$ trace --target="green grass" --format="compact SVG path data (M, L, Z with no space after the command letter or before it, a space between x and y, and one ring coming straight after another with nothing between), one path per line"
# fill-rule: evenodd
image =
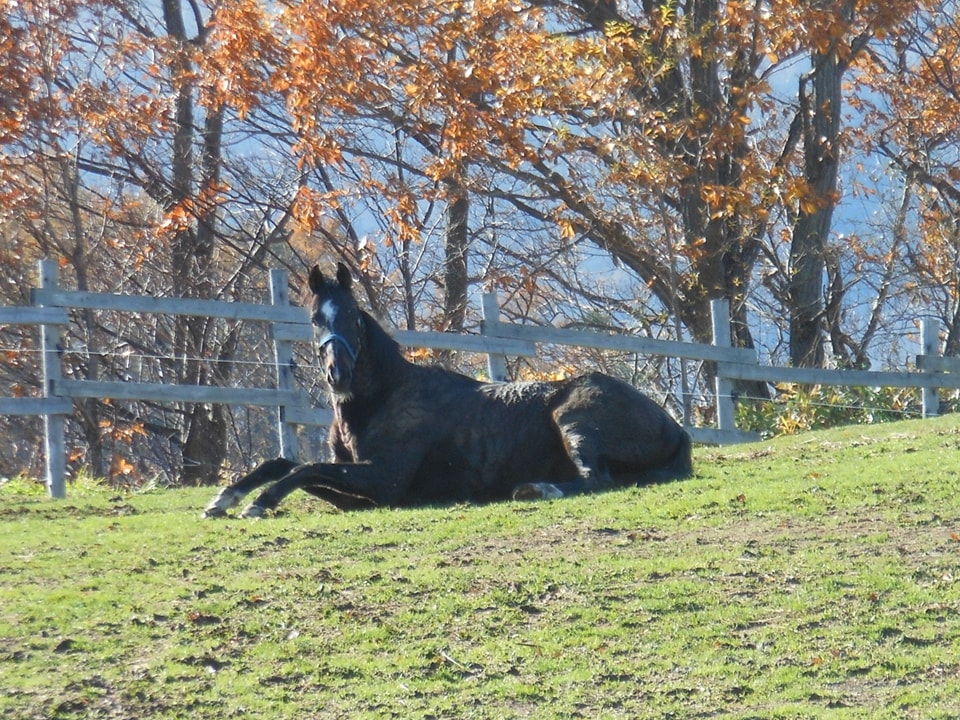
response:
M213 493L209 489L118 494L86 484L54 502L20 480L0 486L0 716L19 718L716 718L943 718L960 716L960 421L950 418L868 427L859 426L749 445L697 451L697 477L689 481L551 502L341 514L306 496L291 496L280 515L260 521L201 521L198 515Z

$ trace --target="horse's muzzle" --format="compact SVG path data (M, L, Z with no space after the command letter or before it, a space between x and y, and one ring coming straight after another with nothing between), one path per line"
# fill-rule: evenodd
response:
M341 335L331 332L319 340L319 348L320 362L324 369L326 381L333 393L342 395L349 394L352 384L353 368L357 358L357 354L352 345Z
M350 393L353 376L353 363L344 350L336 345L331 345L326 348L324 363L325 379L332 392L342 395Z
M352 373L348 370L345 371L335 366L327 369L326 378L327 384L334 393L342 395L349 394L352 383Z

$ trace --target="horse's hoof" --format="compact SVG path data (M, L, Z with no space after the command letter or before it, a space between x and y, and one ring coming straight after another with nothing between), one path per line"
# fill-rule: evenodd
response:
M563 497L563 492L555 486L549 483L526 483L516 487L513 493L513 499L518 500L532 500L557 499Z
M244 494L236 492L229 487L224 487L202 513L202 518L219 518L227 516L227 511L237 505Z
M228 515L225 509L212 504L212 505L206 508L201 514L201 519L211 519L228 517Z
M264 517L267 511L265 508L254 503L243 510L243 511L239 516L246 519L258 519Z

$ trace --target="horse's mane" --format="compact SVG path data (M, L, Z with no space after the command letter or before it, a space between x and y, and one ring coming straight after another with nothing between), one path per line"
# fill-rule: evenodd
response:
M370 313L361 310L361 315L365 329L365 341L363 351L368 355L368 359L372 366L377 369L377 374L389 385L397 383L409 363L403 355L397 342Z
M366 332L366 339L363 350L366 354L376 377L380 390L398 386L413 374L429 374L433 383L474 384L476 381L457 372L438 366L416 364L409 361L404 355L399 344L372 315L365 311L360 310Z

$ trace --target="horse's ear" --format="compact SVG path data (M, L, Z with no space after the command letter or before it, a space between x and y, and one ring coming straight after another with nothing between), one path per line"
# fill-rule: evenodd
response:
M310 289L314 294L318 294L325 283L325 280L322 273L317 265L314 265L310 271L308 279L308 284Z
M341 261L337 267L337 272L336 276L339 284L342 289L349 291L352 285L353 279L349 269Z

